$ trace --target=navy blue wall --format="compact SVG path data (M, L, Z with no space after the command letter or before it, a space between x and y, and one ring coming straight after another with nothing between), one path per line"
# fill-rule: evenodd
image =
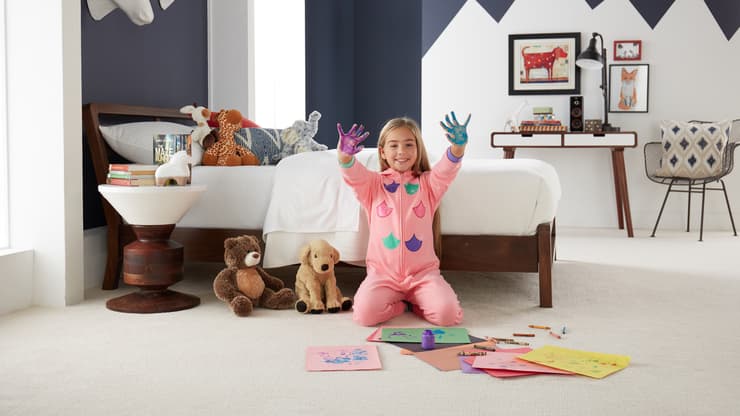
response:
M89 14L86 0L81 0L82 103L101 102L167 107L177 107L194 102L207 103L207 41L206 0L175 1L166 11L161 10L158 0L151 0L155 18L150 25L137 26L120 10L115 10L100 21L94 21ZM105 225L88 147L83 144L83 204L85 229Z
M332 147L336 147L337 137L335 127L337 121L347 127L356 122L365 124L372 134L365 143L370 146L377 144L377 136L382 126L388 119L399 116L408 116L421 123L421 0L306 0L306 49L307 71L306 85L307 111L318 110L323 113L317 140Z

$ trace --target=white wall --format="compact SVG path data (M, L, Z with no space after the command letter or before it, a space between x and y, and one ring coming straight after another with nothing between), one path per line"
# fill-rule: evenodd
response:
M23 0L6 0L8 107L10 244L12 248L22 251L2 255L0 280L6 296L27 301L11 303L0 302L0 313L34 304L49 306L61 306L76 303L83 299L81 108L80 29L80 1L48 1L40 9L36 3ZM32 249L32 254L23 254Z
M582 32L581 47L585 49L593 31L601 33L605 39L608 58L611 64L613 41L621 39L641 39L643 43L642 63L650 64L649 113L610 113L609 121L624 131L637 131L639 147L625 150L626 166L633 223L637 234L649 234L655 221L666 187L647 181L644 171L642 144L658 138L660 119L709 119L740 118L740 85L736 72L740 65L740 34L727 40L703 1L677 0L653 31L628 0L608 0L592 10L584 0L516 0L498 24L475 0L468 0L425 56L422 63L422 115L425 140L431 154L441 153L446 143L438 125L440 118L452 109L461 114L472 113L468 157L502 158L502 150L490 148L490 132L502 130L506 115L514 111L524 99L531 105L551 105L561 120L568 122L568 96L508 96L508 34ZM610 154L608 150L588 149L559 150L537 149L518 149L517 157L542 159L552 164L559 173L563 194L557 217L559 226L615 227L617 222ZM581 90L585 104L585 118L600 118L603 111L600 86L600 71L582 71ZM705 228L731 230L722 192L711 192L706 199ZM661 229L685 227L686 195L672 194L661 221ZM740 175L736 171L725 181L736 217L740 218ZM692 225L698 231L699 198L693 198Z

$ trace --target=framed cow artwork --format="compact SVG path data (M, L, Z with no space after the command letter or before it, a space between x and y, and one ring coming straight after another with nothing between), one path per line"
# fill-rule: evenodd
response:
M575 65L576 58L580 52L580 41L581 35L578 31L567 33L529 34L509 34L509 95L580 94L580 69Z

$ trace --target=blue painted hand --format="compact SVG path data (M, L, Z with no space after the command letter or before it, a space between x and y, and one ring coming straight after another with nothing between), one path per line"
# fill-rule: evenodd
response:
M464 145L468 142L467 128L471 115L469 114L465 122L461 125L458 121L453 110L450 114L445 116L445 122L440 121L440 124L446 132L446 137L452 144L459 145ZM452 120L449 119L451 115Z
M348 155L353 155L363 150L364 146L360 145L369 135L369 132L363 132L365 126L354 124L349 131L345 133L342 128L341 123L337 123L337 129L339 137L339 143L338 147L339 151Z

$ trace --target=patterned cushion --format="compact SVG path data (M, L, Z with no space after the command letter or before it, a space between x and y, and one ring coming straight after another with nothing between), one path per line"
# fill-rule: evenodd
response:
M248 149L254 153L260 161L260 165L273 165L280 161L283 144L281 140L282 129L258 128L243 128L235 132L235 139L236 143Z
M695 179L711 177L716 175L722 170L723 158L730 134L731 124L730 120L713 123L696 123L668 120L663 120L661 124L661 137L663 153L660 167L656 170L656 175L664 177L677 177Z

